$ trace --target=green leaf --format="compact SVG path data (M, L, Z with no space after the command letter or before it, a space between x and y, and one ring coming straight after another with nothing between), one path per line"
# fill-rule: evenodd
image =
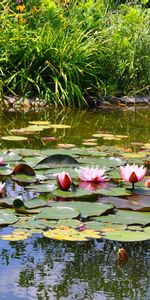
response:
M90 216L97 216L101 215L105 213L107 213L113 210L114 206L107 204L95 203L87 202L83 202L77 201L79 202L52 202L52 203L48 205L50 205L56 208L57 207L66 207L75 209L79 211L81 216L84 218L86 218Z
M80 188L75 188L75 191L69 191L71 190L65 191L63 191L59 189L54 190L52 193L54 196L66 199L68 198L69 199L76 198L80 199L81 198L85 198L93 195L93 197L97 197L96 194L93 194L92 191L85 190Z
M59 206L59 205L56 207L49 207L43 208L41 213L37 215L37 218L44 219L58 220L61 219L68 219L77 217L79 215L79 211L76 209L71 207L63 206Z
M113 187L115 188L104 189L100 189L99 192L100 194L108 196L118 197L123 196L127 196L131 195L131 191L127 190L128 189L117 187Z
M97 221L107 222L123 224L128 224L126 225L133 224L138 224L145 225L150 223L150 212L140 212L130 211L118 210L116 214L109 214L108 216L104 216L96 217L93 219Z
M0 209L0 226L5 225L10 225L17 222L18 219L11 209Z
M56 165L71 165L69 164L73 165L78 164L77 160L74 158L68 155L59 154L55 154L53 155L52 155L41 160L38 164L38 165L41 164Z
M130 242L140 241L149 240L150 238L150 233L143 232L139 231L120 230L117 230L115 231L106 232L103 236L106 240L107 239L115 241Z
M30 209L30 210L25 207L24 202L20 199L15 199L13 202L13 207L17 213L22 213L33 214L37 214L41 212L41 210L34 209Z

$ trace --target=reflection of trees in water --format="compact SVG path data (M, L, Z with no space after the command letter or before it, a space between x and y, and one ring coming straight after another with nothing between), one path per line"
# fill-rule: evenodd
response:
M44 238L39 237L30 239L25 242L10 242L6 250L1 252L1 263L10 266L17 263L19 265L18 272L18 287L13 287L17 295L17 289L28 288L31 297L34 295L38 299L76 299L80 300L87 299L100 299L100 295L107 295L101 299L112 299L119 300L126 299L139 300L148 300L150 297L150 290L149 286L150 278L150 271L149 267L150 259L150 252L147 251L150 246L150 242L124 244L124 248L128 249L129 261L125 264L121 264L117 261L116 254L117 250L114 250L114 246L118 249L121 244L108 241L94 241L81 243L81 242L74 243L68 242L54 241Z
M147 142L149 139L149 123L150 111L147 109L132 111L128 111L114 110L112 106L111 109L97 109L94 111L85 110L81 110L73 108L61 109L52 109L52 108L37 112L31 111L27 113L19 112L14 113L10 112L7 114L3 114L1 118L0 131L1 135L7 135L10 130L15 128L23 128L29 125L29 121L34 120L44 120L48 121L52 124L66 124L71 126L71 128L65 129L55 129L51 128L49 131L45 131L31 135L28 143L19 142L19 147L31 148L38 149L45 147L46 148L51 148L55 146L55 143L44 143L40 140L42 136L55 136L58 143L72 143L76 145L76 146L80 146L84 139L91 138L93 134L100 130L108 131L113 134L122 134L129 135L129 141L140 141ZM11 148L17 145L10 142L1 141L3 147ZM103 141L104 144L111 144L111 141ZM126 143L125 139L119 143Z

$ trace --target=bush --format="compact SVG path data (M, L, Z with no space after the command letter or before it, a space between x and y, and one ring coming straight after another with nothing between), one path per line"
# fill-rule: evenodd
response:
M5 94L10 94L28 97L38 96L44 99L49 103L56 105L82 106L86 103L85 95L104 96L102 95L134 94L148 92L150 84L150 36L149 23L150 11L141 5L115 4L116 9L112 8L110 1L101 1L103 0L73 1L66 0L58 1L48 0L42 1L30 0L20 4L2 0L0 7L2 33L0 37L0 57L1 91Z

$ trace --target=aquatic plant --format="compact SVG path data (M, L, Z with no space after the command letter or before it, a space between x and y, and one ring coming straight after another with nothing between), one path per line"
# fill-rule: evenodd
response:
M101 169L97 167L84 167L80 168L78 172L79 172L78 178L82 181L88 182L97 183L108 181L108 179L105 175L105 171L106 171L105 169Z
M65 191L69 189L72 183L72 179L70 175L68 174L70 173L62 172L58 174L57 175L57 183L60 189Z
M134 184L137 182L141 181L144 177L147 171L147 169L142 166L140 167L136 166L138 165L132 164L134 165L128 165L128 164L125 166L121 166L120 169L120 173L124 181L132 183L133 190L134 188Z
M13 4L9 1L4 0L0 3L1 21L0 51L1 55L0 67L1 77L1 95L8 95L28 97L33 97L37 96L41 99L45 99L48 103L57 106L82 106L90 104L90 99L100 98L107 95L129 94L145 93L149 92L150 80L150 47L149 10L140 5L133 4L133 0L130 5L109 5L100 0L84 2L80 1L73 3L66 4L59 1L36 1L32 0L24 5ZM112 13L112 6L113 10L117 7L115 13Z

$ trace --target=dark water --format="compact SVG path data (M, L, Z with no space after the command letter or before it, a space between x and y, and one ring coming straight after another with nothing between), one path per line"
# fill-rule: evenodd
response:
M71 300L132 300L150 300L150 241L133 243L118 243L105 240L82 242L64 242L47 239L39 235L33 237L25 241L16 242L0 241L0 268L1 272L0 281L0 299L19 299L26 300L30 299ZM31 112L27 113L15 112L1 114L1 136L10 134L9 130L13 128L18 128L27 126L30 120L49 120L52 124L61 123L71 125L70 129L50 129L38 134L29 137L29 143L12 143L1 140L1 149L17 148L22 147L39 149L56 147L57 143L73 143L77 146L82 146L82 142L86 139L91 138L94 133L101 130L116 134L123 134L128 135L128 138L121 141L106 141L99 139L97 144L123 144L128 147L131 142L139 142L150 143L150 110L124 111L97 111L93 112L73 110L54 111L45 111L38 113ZM122 246L127 249L129 260L124 263L120 263L117 258L117 249ZM41 136L53 136L57 138L56 143L42 143ZM0 234L10 230L9 227L0 229Z

